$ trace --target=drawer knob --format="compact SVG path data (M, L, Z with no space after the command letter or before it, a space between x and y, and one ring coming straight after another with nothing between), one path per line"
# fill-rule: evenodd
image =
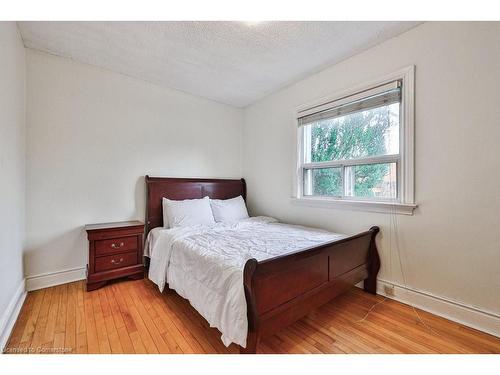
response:
M119 242L121 243L112 243L111 245L112 249L113 247L114 249L119 248L124 246L124 242Z
M122 258L120 258L119 261L117 261L114 259L111 260L111 263L114 264L118 264L122 263L124 259Z

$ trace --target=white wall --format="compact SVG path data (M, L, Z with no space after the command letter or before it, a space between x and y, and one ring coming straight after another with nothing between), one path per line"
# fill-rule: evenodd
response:
M196 97L62 58L27 50L27 218L26 277L69 269L85 267L87 258L87 239L82 226L87 223L144 219L145 190L144 175L219 177L241 177L241 110Z
M392 221L396 220L399 236L399 247L408 287L500 315L500 104L500 23L427 23L267 97L244 110L244 137L243 172L248 184L249 204L253 213L275 216L285 221L307 224L347 233L364 230L374 224L382 227L380 246L383 267L379 276L383 279L404 284L397 259ZM297 106L377 78L412 64L416 66L416 200L419 205L413 216L400 216L335 209L299 207L291 204L294 153L296 145L292 141L295 130L292 117ZM500 333L500 319L496 329Z
M8 305L15 299L23 280L23 266L22 259L25 225L25 50L15 22L0 22L0 170L0 334L5 333L4 329L14 306Z

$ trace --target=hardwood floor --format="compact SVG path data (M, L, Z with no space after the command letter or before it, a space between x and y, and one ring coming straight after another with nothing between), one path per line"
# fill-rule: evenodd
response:
M68 353L238 353L238 349L234 344L227 348L221 342L219 332L213 328L182 298L170 289L161 294L152 283L145 279L134 281L121 281L92 292L86 292L82 281L30 292L27 297L5 352ZM500 339L422 311L416 310L422 321L411 307L379 296L372 296L354 287L350 292L330 302L276 335L263 340L259 348L261 353L500 353Z

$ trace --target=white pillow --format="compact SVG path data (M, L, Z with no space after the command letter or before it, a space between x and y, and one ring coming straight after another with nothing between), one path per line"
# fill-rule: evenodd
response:
M210 200L208 196L201 199L173 200L165 198L162 199L163 213L164 227L169 228L202 224L211 224L215 223L210 204Z
M213 216L216 222L221 222L225 223L238 221L249 217L245 202L241 195L237 197L231 199L221 200L217 200L211 199L210 203L212 210Z

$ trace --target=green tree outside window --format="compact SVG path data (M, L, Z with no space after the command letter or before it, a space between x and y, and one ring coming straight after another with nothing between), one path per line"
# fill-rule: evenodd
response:
M322 162L326 161L354 159L387 154L387 138L390 127L398 121L399 113L399 104L396 104L397 111L394 106L386 106L349 114L345 116L321 121L311 125L311 162ZM389 164L373 164L369 165L359 165L354 168L354 196L371 197L375 196L374 188L382 183L389 170ZM322 168L314 170L312 174L314 190L314 195L342 196L342 175L337 168Z

